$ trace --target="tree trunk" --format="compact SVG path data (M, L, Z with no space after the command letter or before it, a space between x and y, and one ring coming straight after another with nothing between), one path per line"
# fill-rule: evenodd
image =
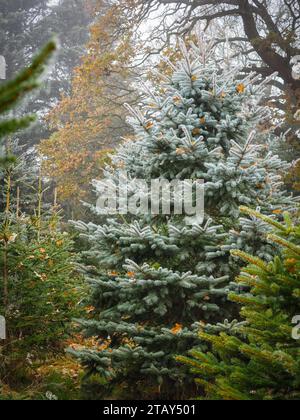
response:
M290 63L292 57L287 56L285 58L276 52L267 38L263 38L258 31L256 22L248 0L243 0L241 3L239 8L242 19L245 32L251 44L264 63L266 63L270 70L270 74L277 72L279 76L283 79L285 88L284 89L287 103L286 110L286 119L288 124L294 129L300 128L300 122L296 114L300 107L300 80L293 79L292 66Z

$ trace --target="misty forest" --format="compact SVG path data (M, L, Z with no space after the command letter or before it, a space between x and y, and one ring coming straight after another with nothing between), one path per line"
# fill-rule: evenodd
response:
M0 400L300 400L300 227L299 223L300 161L300 0L0 0Z

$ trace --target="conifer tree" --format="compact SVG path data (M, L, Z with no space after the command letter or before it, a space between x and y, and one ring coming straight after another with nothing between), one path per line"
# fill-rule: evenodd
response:
M35 191L31 193L31 198L36 205L32 213L24 213L23 190L18 190L16 198L13 178L18 175L19 159L15 163L7 164L3 175L5 192L4 196L6 205L0 216L0 314L6 318L6 340L0 343L0 387L2 379L7 384L12 384L18 375L25 376L27 371L37 362L46 359L51 353L60 354L64 353L64 344L71 332L70 324L73 318L81 314L81 310L78 304L82 297L83 286L79 275L75 275L75 254L73 250L73 243L69 234L61 230L59 208L55 205L47 211L43 203L45 191L41 174L35 180Z
M145 88L147 92L143 110L130 110L133 115L131 122L136 133L136 141L127 142L119 148L106 173L106 179L118 188L119 175L126 171L141 201L144 193L133 181L144 178L150 185L152 179L205 181L205 224L171 212L170 216L143 214L142 210L135 216L118 215L109 218L104 225L77 223L77 227L90 242L90 251L84 255L88 260L85 270L92 289L93 319L81 321L87 335L94 336L107 345L102 351L83 350L72 353L81 359L89 374L95 373L106 378L108 387L101 386L96 397L106 395L112 387L118 386L136 397L185 398L193 395L193 379L187 372L186 368L175 361L175 355L184 354L199 342L198 332L199 326L223 321L235 311L227 301L230 282L234 279L237 265L229 256L229 251L238 242L241 250L255 245L251 233L257 231L257 220L239 224L239 205L260 206L264 212L277 212L280 208L293 206L292 201L281 188L280 171L288 166L257 141L254 130L256 123L266 116L266 111L258 105L265 85L254 86L255 75L251 75L241 82L236 79L237 70L217 68L206 45L200 41L200 48L193 45L190 51L181 43L183 60L175 65L170 63L173 73L170 77L162 75L164 83L156 90ZM269 257L272 252L265 239L261 237L259 251ZM95 187L101 197L104 183L95 181Z
M249 265L243 269L240 275L236 280L238 284L247 285L251 292L247 294L230 293L230 300L242 305L241 314L244 321L239 324L233 323L228 331L217 334L209 334L202 332L199 337L211 345L213 350L209 353L205 353L195 350L191 351L191 358L181 357L177 359L192 367L193 373L200 377L197 382L203 390L205 399L236 400L300 400L300 364L299 329L300 299L299 279L300 275L300 233L299 224L293 225L289 215L285 214L285 220L282 224L248 209L243 210L270 225L276 231L269 234L268 239L270 243L274 243L280 246L281 251L270 263L261 259L238 250L232 251L233 255L240 258Z
M4 144L5 138L19 130L27 128L34 119L33 115L12 119L10 112L24 96L39 86L39 80L44 72L46 65L56 48L55 42L50 42L33 61L30 67L24 70L13 80L0 86L0 140L3 147L1 159L1 176L3 183L1 194L4 198L2 212L0 216L0 289L0 314L5 316L7 328L7 341L1 344L0 350L1 368L0 375L8 379L11 373L13 379L19 366L24 368L30 364L35 357L41 357L41 353L61 345L66 333L66 326L77 313L76 304L79 300L76 280L73 276L74 266L74 257L72 251L72 243L69 237L63 234L58 227L58 216L53 212L47 216L42 214L42 178L36 179L37 189L36 208L34 214L23 214L24 206L20 205L20 195L13 197L13 177L20 164L19 160L11 155L8 143ZM8 366L14 368L8 371Z

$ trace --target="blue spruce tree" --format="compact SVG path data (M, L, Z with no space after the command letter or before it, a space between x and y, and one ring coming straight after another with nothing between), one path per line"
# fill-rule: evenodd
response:
M74 223L91 245L85 256L87 263L84 270L92 289L92 311L90 319L80 321L86 335L96 337L99 345L94 348L87 348L71 352L81 360L89 375L99 375L101 385L93 388L93 398L103 398L117 387L132 397L178 399L187 398L194 394L194 379L188 372L188 368L176 362L175 355L186 354L192 347L201 345L198 335L199 327L223 321L235 313L234 305L228 302L227 296L237 270L237 261L230 257L230 250L237 247L248 252L255 248L270 259L274 251L261 234L256 245L255 231L261 231L258 218L239 220L239 209L241 205L257 208L266 213L278 212L281 208L290 209L293 205L292 199L283 191L280 173L289 167L269 151L255 132L256 125L269 114L259 106L266 82L259 85L254 74L239 82L236 69L219 69L214 62L207 59L202 44L201 51L194 45L189 50L181 43L183 59L174 66L171 62L173 73L171 77L161 76L163 83L157 89L146 87L146 98L141 110L129 109L132 114L131 122L137 135L134 141L127 141L118 149L106 171L106 180L119 192L120 180L126 171L128 178L128 196L134 199L139 196L140 209L133 215L116 214L107 218L103 225ZM205 220L175 214L176 192L171 193L171 215L165 215L142 211L150 199L149 191L135 180L145 179L150 186L152 179L205 181ZM104 190L103 181L95 181L95 187L100 197ZM124 204L119 200L119 211Z

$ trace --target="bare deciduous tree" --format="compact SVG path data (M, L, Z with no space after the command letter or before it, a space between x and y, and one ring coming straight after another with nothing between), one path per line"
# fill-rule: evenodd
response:
M153 16L157 22L156 28L152 33L152 40L164 37L168 39L173 35L183 36L192 31L197 23L203 21L207 28L211 22L222 19L226 22L230 21L232 29L229 41L238 42L244 44L243 53L249 57L247 71L255 71L266 77L277 71L280 79L274 80L273 84L283 92L285 101L284 106L282 100L277 100L278 107L286 112L287 119L297 125L294 117L300 106L300 80L293 75L293 68L295 57L300 56L300 48L298 39L300 26L300 0L228 0L224 1L210 0L124 0L124 4L140 24ZM253 54L257 57L253 61Z

